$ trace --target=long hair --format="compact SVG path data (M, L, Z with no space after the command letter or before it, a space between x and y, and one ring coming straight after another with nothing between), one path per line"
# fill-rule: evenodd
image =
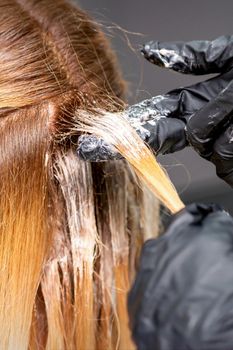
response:
M145 239L157 235L158 213L158 202L144 186L139 186L135 172L126 161L114 161L98 164L92 164L79 160L75 152L80 131L79 123L83 118L83 110L90 116L101 108L112 113L123 110L124 86L115 58L101 30L85 13L64 0L0 0L0 195L0 349L7 350L45 349L52 350L106 350L117 349L122 350L134 348L129 331L126 304L127 291L134 276L141 245ZM174 210L180 206L178 198L171 198L170 205L175 201ZM96 124L95 133L101 132L105 126ZM140 142L133 133L132 141ZM127 156L126 151L119 146L120 151Z

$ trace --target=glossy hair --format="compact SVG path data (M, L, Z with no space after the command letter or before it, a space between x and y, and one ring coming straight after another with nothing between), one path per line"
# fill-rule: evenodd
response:
M107 117L100 113L98 118L104 120L91 129L88 121L92 115L94 122L100 108L111 115L123 109L124 85L115 58L101 30L85 13L64 0L0 0L0 189L1 193L0 212L0 349L36 349L61 350L66 349L89 350L117 349L121 350L134 348L128 327L126 304L127 291L134 276L140 248L144 240L157 234L158 214L158 202L143 185L139 186L134 172L126 161L114 161L101 164L83 163L75 154L80 131L94 132L106 138L109 130L110 140L136 169L142 178L147 174L147 184L152 187L164 202L171 195L168 206L175 212L183 205L162 172L150 174L146 166L140 167L145 146L133 131L129 128L138 161L136 165L123 143L119 128L115 142ZM85 122L83 110L89 116ZM147 150L148 158L152 159L151 153ZM153 181L160 178L157 186Z

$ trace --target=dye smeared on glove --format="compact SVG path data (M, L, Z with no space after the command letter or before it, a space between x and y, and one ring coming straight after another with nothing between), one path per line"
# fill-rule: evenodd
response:
M203 40L199 40L187 42L178 41L176 42L168 42L150 41L144 45L141 51L145 58L152 63L165 68L168 68L181 73L200 75L214 73L222 73L227 71L233 67L233 38L232 34L227 36L222 36L212 41Z
M155 127L158 122L161 118L166 118L170 111L160 103L165 99L165 96L160 95L149 99L145 100L137 104L130 106L125 112L125 117L129 122L132 127L137 131L141 138L145 141L149 140L150 136L151 136L150 127L148 128L147 126Z
M145 58L152 63L157 65L161 67L169 68L179 72L186 73L190 72L189 71L187 65L185 61L186 59L185 57L180 55L177 51L170 48L169 49L163 48L165 47L160 48L159 42L153 41L151 41L145 45L141 51Z
M141 102L130 107L126 110L127 114L127 118L132 127L134 127L139 135L152 149L157 154L161 154L172 153L184 148L187 143L184 129L185 125L183 121L175 118L169 120L168 118L175 110L174 99L168 95L160 95Z
M81 135L79 138L79 145L77 149L77 152L80 158L84 160L92 161L96 162L110 160L118 159L122 159L122 157L112 146L108 144L103 140L102 139L92 135Z

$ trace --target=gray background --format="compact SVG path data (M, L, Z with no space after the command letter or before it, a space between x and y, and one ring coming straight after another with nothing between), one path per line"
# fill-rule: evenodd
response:
M183 0L146 0L142 1L132 0L80 0L79 4L90 13L93 17L98 19L112 42L112 46L116 52L125 78L129 83L130 96L129 102L134 103L148 97L164 93L176 87L188 85L208 77L201 77L185 76L156 67L145 61L138 52L140 45L152 39L162 41L208 39L212 39L225 34L233 34L232 24L233 20L233 0L197 0L193 1ZM233 190L216 177L214 166L201 158L190 149L186 150L167 156L158 158L165 167L182 197L186 203L193 201L212 202L218 202L233 214ZM140 33L140 35L132 34L125 31Z

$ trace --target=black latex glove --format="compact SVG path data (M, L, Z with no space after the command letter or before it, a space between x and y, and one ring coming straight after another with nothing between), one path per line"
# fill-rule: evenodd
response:
M192 204L175 216L164 235L157 239L147 241L142 250L140 266L134 285L129 295L128 306L133 337L139 350L233 350L233 219L225 212L221 211L214 206Z
M173 90L162 96L158 96L129 107L126 111L126 115L130 123L144 140L152 147L156 154L163 154L177 151L191 144L201 156L213 162L216 166L217 174L233 187L233 128L232 124L233 106L233 36L223 36L213 41L201 41L168 43L150 42L143 47L142 52L146 59L160 66L183 73L201 75L199 74L221 73L216 77L189 87ZM101 147L95 148L86 135L79 146L78 153L83 159L96 160L106 160L106 144L102 143ZM115 150L111 149L111 160L116 154Z

